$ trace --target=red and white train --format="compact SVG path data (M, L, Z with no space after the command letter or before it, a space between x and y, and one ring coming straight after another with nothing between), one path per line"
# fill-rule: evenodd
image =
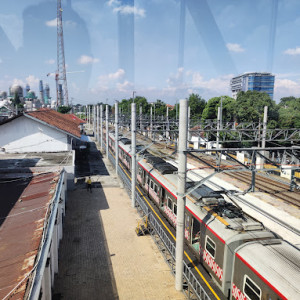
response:
M267 299L300 299L300 253L299 249L291 245L266 228L259 222L243 212L240 208L225 200L221 193L213 190L207 186L203 185L187 196L185 211L185 234L186 242L226 297L237 300L246 299L254 300ZM140 185L172 225L176 228L177 202L176 192L177 182L177 168L169 162L145 152L143 159L138 161L137 180ZM124 167L131 171L131 140L124 138L119 138L119 158ZM115 138L112 132L109 137L109 148L114 152ZM187 175L187 189L192 186L193 182Z

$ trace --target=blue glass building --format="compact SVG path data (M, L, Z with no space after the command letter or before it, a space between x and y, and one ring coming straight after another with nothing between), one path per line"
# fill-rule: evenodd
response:
M270 73L260 73L254 72L252 73L246 73L238 76L231 79L231 89L233 98L236 99L237 97L238 92L243 91L245 92L249 90L263 92L267 93L273 101L274 87L275 77L276 76Z

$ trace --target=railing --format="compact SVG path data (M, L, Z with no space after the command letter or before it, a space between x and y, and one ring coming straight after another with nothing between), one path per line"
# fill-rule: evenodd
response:
M174 270L176 250L175 241L172 241L166 233L162 226L152 212L140 195L136 192L136 202L138 206L142 211L143 214L148 216L148 220L150 227L150 232L152 236L158 236L163 245L165 249L161 249L161 242L159 247L167 262L171 268L174 275L176 270ZM188 267L187 263L183 261L184 266L183 273L184 281L183 288L186 295L189 299L196 298L203 300L210 300L210 298L195 275L193 275L192 268ZM120 176L129 195L131 194L131 179L124 173L123 169L119 165L118 170L118 175ZM109 152L108 157L113 166L115 166L115 160L112 154ZM153 240L157 243L157 241Z

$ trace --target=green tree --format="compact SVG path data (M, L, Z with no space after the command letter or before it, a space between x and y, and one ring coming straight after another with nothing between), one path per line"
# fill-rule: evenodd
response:
M157 100L154 104L155 104L155 115L158 116L166 116L166 109L167 111L166 107L167 107L165 103L161 100Z
M20 98L18 94L19 93L15 93L14 97L12 101L13 105L15 106L20 104L21 103Z
M291 97L287 97L281 98L280 102L278 106L279 108L278 113L279 111L279 127L282 128L300 128L300 98L296 98L292 96Z
M197 94L191 93L188 98L190 110L191 119L197 119L201 118L204 108L205 110L206 103L205 99L204 99L200 96Z
M256 91L249 91L245 92L239 92L237 97L236 104L236 116L238 122L258 122L263 120L264 106L268 106L268 120L278 121L278 109L276 105L275 101L271 100L268 94Z
M57 110L58 112L63 114L67 114L72 108L71 106L59 106Z

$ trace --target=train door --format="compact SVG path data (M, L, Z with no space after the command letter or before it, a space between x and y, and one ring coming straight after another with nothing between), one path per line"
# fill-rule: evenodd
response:
M166 193L165 189L161 186L161 193L160 202L160 206L163 207L166 197Z
M185 213L185 237L188 242L191 243L190 237L191 223L191 215L189 213Z
M144 185L145 184L146 172L145 170L141 168L142 174L141 173L142 181L142 185Z
M193 217L192 216L191 233L191 244L195 251L199 254L200 254L200 222L196 219Z

